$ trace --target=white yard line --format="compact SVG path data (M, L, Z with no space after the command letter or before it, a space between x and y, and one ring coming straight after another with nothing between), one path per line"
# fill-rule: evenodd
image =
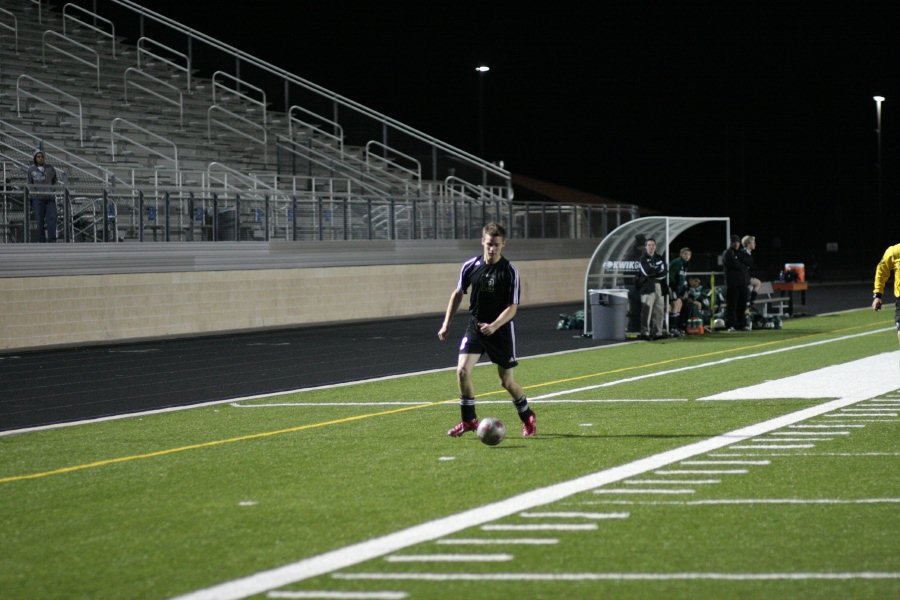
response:
M666 489L662 488L658 489L632 488L602 488L593 491L594 494L603 495L637 494L652 495L685 495L694 494L696 490L690 489Z
M658 479L636 480L629 480L631 479L621 482L627 485L665 485L669 484L676 485L694 485L717 484L722 481L719 479L706 479L684 480L676 479L666 480Z
M627 512L605 513L583 512L523 512L518 515L524 518L581 518L598 520L611 519L625 519L631 515Z
M513 555L504 553L505 554L440 554L418 555L391 555L384 558L388 562L402 563L421 562L507 562L513 560Z
M798 438L756 438L750 441L755 444L764 443L762 444L769 443L796 442L808 442L831 441L835 438L829 437L824 437L820 435L816 437Z
M814 580L891 580L900 579L900 572L800 572L778 573L727 573L705 572L655 573L521 573L360 573L334 574L335 579L348 580L414 581L612 581L658 581L683 580L758 581L789 580L795 581Z
M824 432L797 432L793 431L789 432L774 432L768 435L779 436L821 436L826 435L830 436L837 435L849 435L850 431L833 431L829 430ZM782 441L788 441L783 438Z
M730 447L733 449L805 449L814 448L816 444L753 444L751 445L736 445Z
M766 460L747 461L743 460L689 460L680 462L683 465L764 465L769 465L772 461Z
M318 600L402 600L408 597L407 592L389 591L361 592L314 591L273 591L268 593L268 598L287 599Z
M897 389L895 352L851 362L845 371L828 366L829 375L848 380L867 382L858 386L846 397L826 402L690 444L587 475L520 494L510 498L423 523L383 536L366 540L288 564L199 590L179 597L183 600L225 600L243 598L296 582L329 573L424 542L428 542L478 526L491 527L488 523L585 492L616 482L631 478L777 430L847 407ZM774 382L768 382L775 397L791 397L786 388L778 389ZM884 369L885 356L889 356L892 368ZM632 494L638 490L624 490Z
M655 474L660 475L712 475L735 474L746 474L750 471L746 469L675 469L671 470L661 470L655 471Z
M863 498L859 499L779 498L771 499L715 499L680 501L670 500L609 500L603 501L597 500L580 502L579 505L615 504L620 505L624 504L631 505L672 505L693 506L744 505L858 505L885 504L900 504L900 498Z
M861 452L857 453L851 452L808 452L786 453L767 453L737 453L713 454L710 456L735 457L831 457L871 457L900 456L900 452Z
M819 429L830 429L835 428L839 429L844 428L864 428L866 425L858 424L798 424L788 427L792 429L798 428Z
M488 524L480 526L483 531L595 531L598 527L596 523L541 523L539 524Z
M445 538L435 541L440 545L553 545L559 542L558 538Z

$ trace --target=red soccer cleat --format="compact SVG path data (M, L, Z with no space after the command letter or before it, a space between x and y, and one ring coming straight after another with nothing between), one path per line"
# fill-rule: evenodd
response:
M530 437L536 435L536 420L533 412L523 423L522 430L522 437Z
M478 420L477 418L470 421L462 421L447 432L447 436L456 437L462 436L465 432L477 430L478 424Z

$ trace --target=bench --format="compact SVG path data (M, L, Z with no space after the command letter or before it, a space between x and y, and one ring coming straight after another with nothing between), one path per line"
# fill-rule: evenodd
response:
M757 291L757 297L752 303L754 307L758 307L759 312L765 317L773 316L786 317L786 308L789 300L783 296L776 294L771 281L766 281L761 283Z

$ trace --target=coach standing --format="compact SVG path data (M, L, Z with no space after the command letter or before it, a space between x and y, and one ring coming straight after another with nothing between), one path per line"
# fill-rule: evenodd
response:
M740 236L731 235L731 245L725 252L723 257L726 285L726 326L728 331L742 330L747 328L746 312L749 300L750 270L752 266L752 255L743 248Z

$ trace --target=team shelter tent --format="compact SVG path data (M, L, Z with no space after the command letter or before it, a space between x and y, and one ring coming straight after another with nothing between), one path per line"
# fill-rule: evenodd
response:
M730 228L730 217L694 217L652 216L639 218L622 224L603 238L596 248L591 258L585 275L584 292L584 336L591 336L593 331L592 317L589 303L591 292L607 292L625 295L633 287L639 268L639 261L643 248L641 240L652 238L657 241L657 252L664 251L666 265L670 263L669 251L671 246L680 234L691 228L704 223L721 222L724 227L724 240L722 250L728 247L731 233Z

